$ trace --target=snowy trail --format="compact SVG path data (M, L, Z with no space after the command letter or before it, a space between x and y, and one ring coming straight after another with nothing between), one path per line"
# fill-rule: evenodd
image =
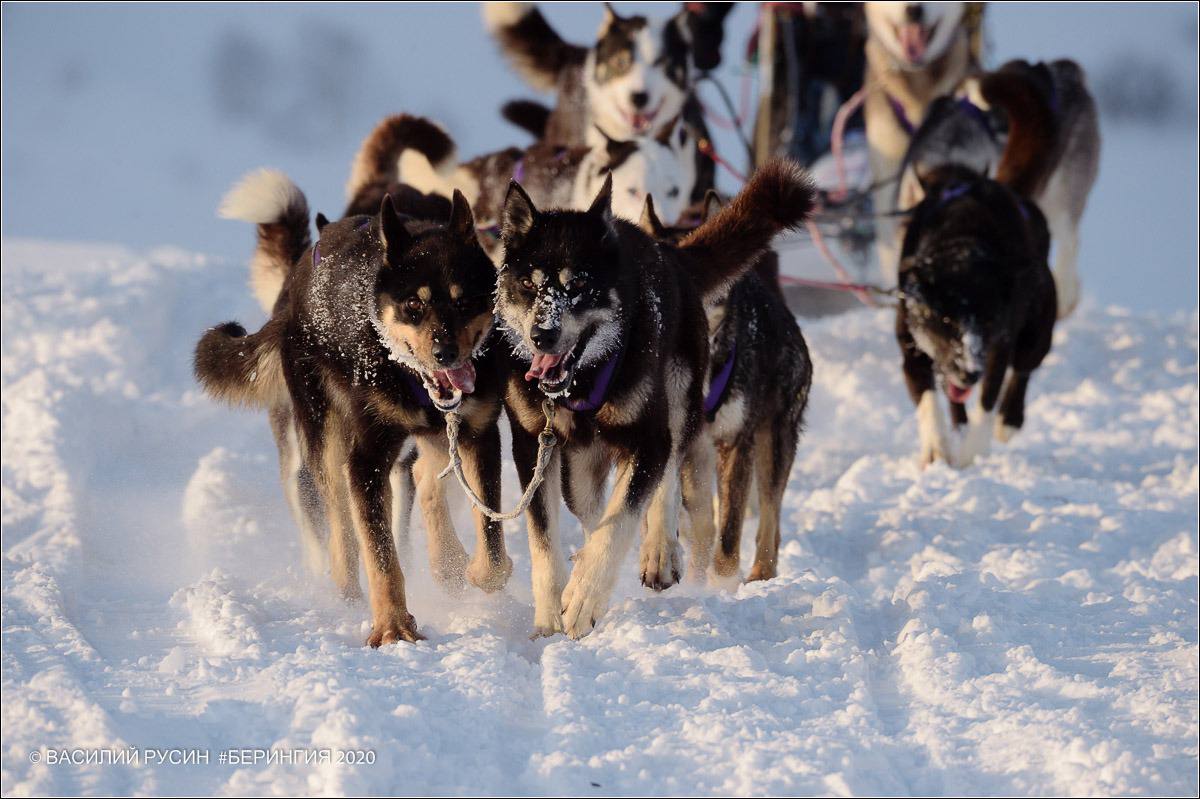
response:
M416 536L410 601L428 642L364 650L367 608L342 606L325 583L307 578L281 497L265 418L214 406L190 379L190 348L205 326L230 318L257 324L243 269L174 250L139 254L112 247L11 240L3 243L3 793L408 793L1103 794L1197 792L1197 314L1157 317L1089 306L1059 330L1050 360L1034 378L1026 430L966 472L915 466L915 424L903 388L888 314L865 311L805 325L816 372L810 417L787 495L780 578L727 593L689 583L657 596L638 587L631 560L606 620L583 642L530 640L529 566L522 525L512 524L509 545L517 570L503 595L447 598L433 586ZM209 766L33 765L30 750L132 746L212 749ZM215 753L233 747L368 749L377 753L374 765L220 765Z

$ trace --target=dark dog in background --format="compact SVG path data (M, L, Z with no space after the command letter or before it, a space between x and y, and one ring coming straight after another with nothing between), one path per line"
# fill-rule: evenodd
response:
M895 324L908 390L917 410L922 465L941 459L961 468L986 453L994 429L995 438L1006 442L1023 424L1026 389L1031 375L1050 350L1057 306L1054 282L1046 262L1050 240L1042 213L1010 188L964 167L949 165L936 168L921 178L924 198L913 210L903 244L900 277L901 299ZM947 396L956 431L967 425L958 447L953 448L936 395L938 381ZM975 385L979 387L977 403L967 405Z

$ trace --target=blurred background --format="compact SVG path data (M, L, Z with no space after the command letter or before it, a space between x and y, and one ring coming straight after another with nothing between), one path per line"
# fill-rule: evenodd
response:
M174 246L237 261L249 258L254 236L245 224L218 220L214 211L223 192L245 171L263 165L284 169L307 193L314 210L340 214L350 161L361 140L381 116L401 110L426 115L446 126L465 157L528 140L497 115L502 101L533 94L502 61L483 27L478 4L223 4L3 5L2 236L117 243L137 248ZM1103 149L1100 175L1084 221L1080 267L1086 300L1157 312L1197 308L1197 6L1193 4L1005 3L988 7L986 66L1012 58L1074 57L1085 67L1101 108ZM736 96L741 81L746 42L755 25L758 3L736 8L727 21L721 76ZM546 4L542 9L565 38L591 42L601 17L600 4ZM674 14L679 4L615 3L620 13ZM733 134L713 128L719 151L742 167ZM722 189L737 188L729 175L718 173ZM710 103L720 107L710 86L702 88Z

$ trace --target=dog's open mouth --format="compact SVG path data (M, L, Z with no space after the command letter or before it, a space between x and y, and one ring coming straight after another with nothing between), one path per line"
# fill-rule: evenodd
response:
M526 381L537 380L540 390L549 396L557 396L566 392L569 388L574 374L575 364L574 351L556 354L535 353L530 366L525 375Z
M663 97L655 108L649 111L636 111L626 115L633 129L638 135L647 133L651 128L665 101Z
M972 387L963 388L948 380L945 383L945 391L950 401L959 404L965 404L971 393Z
M473 361L467 360L461 365L452 369L434 371L429 379L425 379L425 386L435 405L442 411L453 410L461 404L464 395L473 393L475 387L476 373Z

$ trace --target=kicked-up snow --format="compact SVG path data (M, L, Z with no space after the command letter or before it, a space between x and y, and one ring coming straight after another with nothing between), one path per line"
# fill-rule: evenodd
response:
M190 376L190 350L205 327L234 317L253 327L261 321L241 267L170 249L141 254L114 247L8 240L3 243L3 794L35 794L890 794L1196 794L1198 787L1197 314L1141 315L1090 304L1057 329L1054 350L1031 384L1026 429L967 470L916 466L916 420L903 386L889 312L865 310L805 325L815 371L810 414L787 494L779 578L728 592L693 581L657 595L640 587L630 558L611 609L590 637L532 640L528 556L521 521L510 525L514 578L499 595L444 596L428 576L419 512L408 566L410 605L428 641L366 649L368 607L340 603L327 579L309 577L284 503L265 417L207 401ZM221 763L223 750L327 751L370 763ZM209 763L99 762L89 751L205 751ZM459 501L459 535L471 546L469 514ZM511 464L506 465L506 506L517 494ZM567 522L568 543L581 544L578 527Z

